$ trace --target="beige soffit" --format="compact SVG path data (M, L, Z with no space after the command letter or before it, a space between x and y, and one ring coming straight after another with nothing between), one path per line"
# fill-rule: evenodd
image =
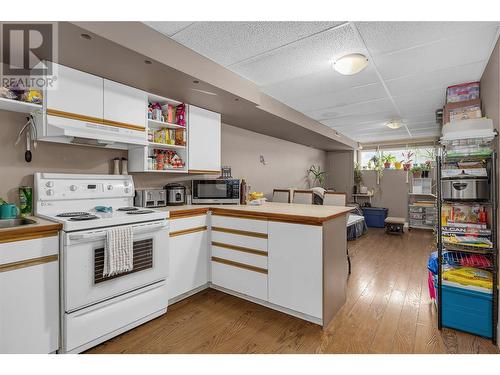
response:
M259 87L252 82L232 72L211 60L206 58L145 25L139 22L74 22L72 24L93 34L117 44L166 66L193 77L217 89L216 92L222 96L233 95L230 106L227 102L219 105L219 109L187 100L188 98L176 97L176 99L187 101L222 113L223 121L229 124L287 140L326 150L349 149L356 147L357 143L349 138L342 135L329 127L310 118L260 91ZM240 102L235 104L234 97L240 98ZM247 119L240 114L244 112L248 114ZM262 124L257 124L251 120L260 120ZM278 117L285 121L276 121ZM234 113L236 108L240 113ZM63 26L62 29L70 29Z

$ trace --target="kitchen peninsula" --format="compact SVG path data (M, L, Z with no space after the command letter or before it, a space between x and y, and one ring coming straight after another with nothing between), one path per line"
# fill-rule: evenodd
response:
M346 255L346 215L353 209L349 207L275 203L266 203L260 206L181 206L164 208L169 211L171 248L170 277L171 292L169 296L171 303L186 297L208 286L298 317L326 327L345 302L348 267Z

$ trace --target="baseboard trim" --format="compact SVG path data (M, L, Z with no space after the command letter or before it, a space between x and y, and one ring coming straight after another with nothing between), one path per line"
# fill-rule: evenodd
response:
M204 290L209 288L209 282L205 284L200 286L194 289L177 296L170 299L169 298L168 304L169 306L181 301L187 298Z

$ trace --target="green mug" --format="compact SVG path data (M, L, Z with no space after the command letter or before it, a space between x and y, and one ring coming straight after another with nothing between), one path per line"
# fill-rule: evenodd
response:
M2 205L0 205L0 219L11 219L15 218L19 215L20 211L16 206L17 205L13 204L6 203Z

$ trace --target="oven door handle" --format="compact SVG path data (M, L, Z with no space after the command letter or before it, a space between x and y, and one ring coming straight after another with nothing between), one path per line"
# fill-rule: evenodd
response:
M154 232L168 227L168 221L161 221L163 222L147 223L137 224L133 225L133 234L141 234L150 232ZM96 240L105 238L108 230L106 229L102 229L94 231L85 233L75 233L69 235L69 240L73 241L88 240Z

